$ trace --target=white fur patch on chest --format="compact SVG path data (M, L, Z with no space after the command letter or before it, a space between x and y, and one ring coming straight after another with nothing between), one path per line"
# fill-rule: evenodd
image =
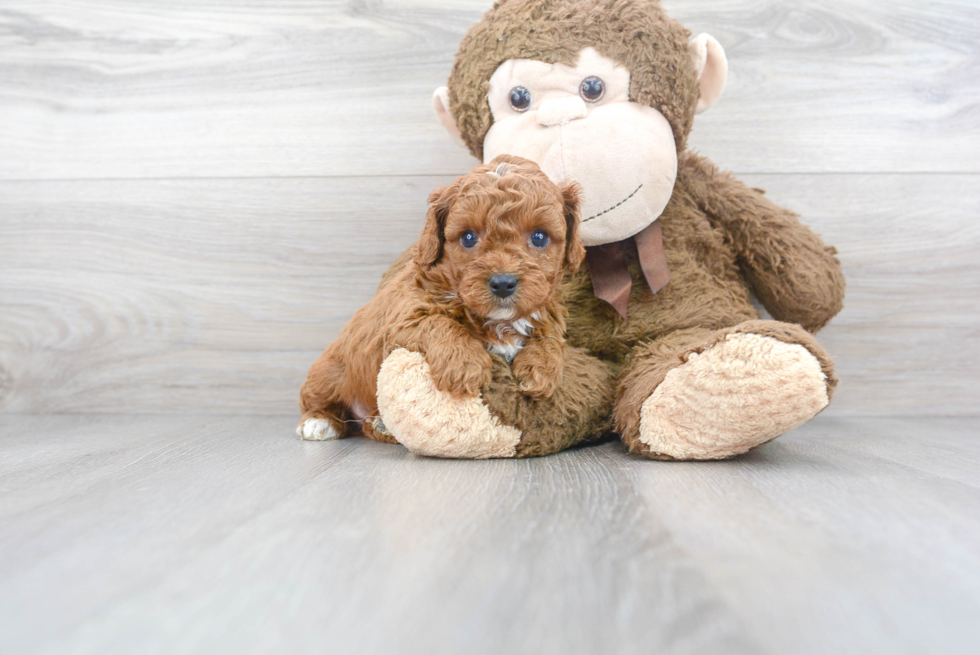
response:
M527 318L522 318L511 321L502 321L495 324L493 329L498 339L496 342L487 342L486 346L489 351L502 357L508 362L513 362L516 355L524 346L535 327L533 321ZM538 320L540 315L536 311L531 318Z
M524 346L524 339L518 339L513 342L489 343L486 344L489 351L502 357L508 362L512 363L517 354Z

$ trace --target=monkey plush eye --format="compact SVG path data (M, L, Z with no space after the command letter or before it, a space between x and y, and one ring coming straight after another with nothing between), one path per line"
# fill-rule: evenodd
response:
M605 89L603 81L599 78L595 76L591 76L584 79L580 86L580 94L587 102L596 102L603 97Z
M538 230L532 234L530 241L531 245L537 248L543 248L547 246L549 242L549 237L544 231Z
M468 249L472 248L476 245L478 241L478 236L473 230L469 230L464 232L460 238L460 242L463 247Z
M510 103L513 109L519 112L527 111L531 103L531 94L525 87L517 86L510 91Z

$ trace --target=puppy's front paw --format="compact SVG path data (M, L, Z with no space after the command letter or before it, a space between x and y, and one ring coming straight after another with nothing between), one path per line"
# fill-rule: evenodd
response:
M300 422L296 430L296 435L305 440L322 441L339 439L341 434L328 419L309 418Z
M551 353L544 352L532 347L527 347L518 354L513 363L512 369L524 392L533 398L540 400L550 398L557 390L561 384L563 369L563 358Z
M543 400L551 397L559 387L561 383L561 371L547 370L531 364L526 361L519 362L515 360L513 370L515 376L520 383L523 391L528 395L536 399Z
M455 397L470 397L479 395L481 387L490 382L492 362L490 355L478 346L461 352L440 353L428 352L424 359L429 364L433 381L439 390L447 392Z

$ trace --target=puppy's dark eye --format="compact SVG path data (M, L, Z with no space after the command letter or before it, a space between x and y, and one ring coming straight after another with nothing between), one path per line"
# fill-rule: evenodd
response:
M580 86L580 94L587 102L596 102L603 97L605 89L603 81L599 77L591 76L584 79Z
M523 112L527 110L531 103L531 94L525 87L517 86L510 91L510 103L513 109L519 112Z
M472 248L477 244L478 240L478 236L473 230L469 230L464 232L460 238L460 242L463 247L468 249Z
M531 245L537 248L543 248L547 246L549 242L549 237L544 231L538 230L532 234L530 241Z

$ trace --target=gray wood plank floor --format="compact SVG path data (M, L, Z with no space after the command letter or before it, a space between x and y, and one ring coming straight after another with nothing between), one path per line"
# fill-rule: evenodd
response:
M5 416L0 417L0 642L5 653L743 653L975 653L980 645L980 444L974 419L869 419L824 417L738 460L712 463L651 462L630 456L615 442L535 460L453 461L416 458L402 448L358 439L324 443L303 443L291 435L293 416L181 417Z

